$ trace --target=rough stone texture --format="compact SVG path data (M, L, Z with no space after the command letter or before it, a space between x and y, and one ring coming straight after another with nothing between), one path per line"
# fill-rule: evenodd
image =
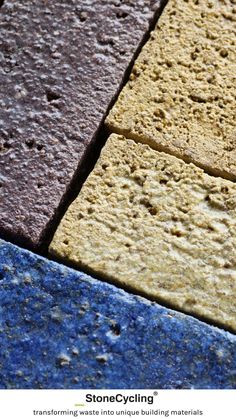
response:
M81 165L111 102L121 85L126 69L155 16L160 4L160 0L98 0L68 0L58 1L28 0L21 2L17 0L8 0L2 5L0 19L0 214L0 233L19 241L36 246L40 243L47 227L68 188L77 168Z
M140 297L135 297L110 285L97 281L86 275L49 261L0 240L0 298L1 314L0 337L0 388L135 388L236 388L236 337L229 333L207 325L186 315L163 308Z
M129 82L123 90L118 101L108 117L107 122L112 131L123 134L127 137L146 143L159 150L173 154L206 169L209 173L227 178L236 181L236 135L235 112L235 90L236 56L235 37L236 5L234 0L207 1L203 0L170 0L167 5L150 40L145 46L134 67Z
M192 164L187 164L173 156L153 150L148 146L113 134L109 139L94 170L90 175L77 198L72 204L61 222L50 246L51 253L116 283L130 287L135 291L172 305L173 307L205 318L236 331L236 185L230 181L209 176Z

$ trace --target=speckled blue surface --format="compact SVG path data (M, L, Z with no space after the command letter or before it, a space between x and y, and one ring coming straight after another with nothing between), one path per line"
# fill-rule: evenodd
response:
M135 297L81 273L42 258L0 240L0 388L98 388L147 388L236 388L236 336L209 326L190 317L164 308L139 297Z

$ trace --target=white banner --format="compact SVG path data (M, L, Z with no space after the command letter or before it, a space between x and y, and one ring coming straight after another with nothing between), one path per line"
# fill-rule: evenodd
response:
M95 417L102 418L172 418L236 419L236 394L234 390L0 390L0 419L9 419L68 418Z

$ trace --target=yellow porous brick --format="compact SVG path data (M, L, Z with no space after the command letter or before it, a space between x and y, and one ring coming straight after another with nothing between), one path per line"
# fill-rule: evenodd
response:
M184 311L203 317L236 331L236 189L236 185L230 181L210 176L204 173L202 169L162 152L155 151L147 145L113 134L108 140L94 169L85 183L79 195L69 208L57 230L50 247L50 252L58 257L106 279Z
M141 53L135 64L129 81L121 93L117 102L107 118L107 124L112 131L141 142L147 143L157 150L167 152L183 159L187 162L192 162L205 169L212 174L221 176L231 180L236 180L236 129L235 106L236 84L236 4L234 0L169 0L156 28Z

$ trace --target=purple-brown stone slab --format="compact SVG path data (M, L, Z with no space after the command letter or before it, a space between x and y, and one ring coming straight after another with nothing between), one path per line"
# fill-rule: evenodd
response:
M43 240L51 221L55 216L58 206L64 201L72 180L78 174L111 103L115 98L122 84L127 70L150 27L154 22L160 8L161 0L118 0L104 1L86 0L82 2L75 0L52 1L34 0L21 2L14 0L8 0L1 6L0 25L0 215L0 235L34 247L39 246Z

